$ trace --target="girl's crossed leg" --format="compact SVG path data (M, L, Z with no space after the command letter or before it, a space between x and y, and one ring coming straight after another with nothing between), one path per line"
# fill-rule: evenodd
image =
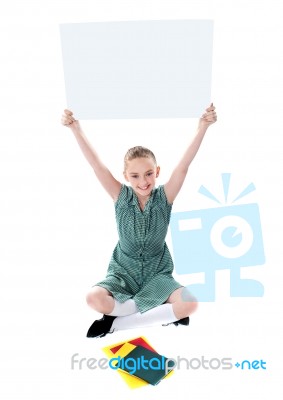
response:
M91 290L87 295L86 299L89 306L95 310L103 314L114 316L124 316L132 314L137 312L138 310L134 301L130 299L122 303L121 303L114 299L111 293L106 289L102 287L98 286L94 286Z
M87 336L105 336L96 333L100 333L102 329L106 330L105 334L110 331L145 327L172 323L179 320L187 317L193 313L197 307L197 300L190 294L186 288L182 287L174 291L168 298L166 302L143 313L138 312L135 302L131 299L121 303L114 299L110 292L103 288L96 285L87 296L87 302L92 308L110 317L94 322L89 331Z
M175 290L169 297L166 302L172 304L174 314L175 314L177 320L185 318L189 316L194 312L196 311L198 304L197 299L193 297L190 293L185 287L181 287L181 288Z

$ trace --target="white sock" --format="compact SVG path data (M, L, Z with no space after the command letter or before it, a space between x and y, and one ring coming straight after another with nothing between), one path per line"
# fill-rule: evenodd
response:
M125 316L119 316L114 320L111 328L114 328L114 330L121 330L135 328L139 328L149 326L153 326L160 325L176 321L177 319L173 311L173 305L168 303L167 304L163 304L147 311L143 313L138 312L131 315Z
M106 315L115 316L128 316L128 315L136 313L138 310L138 309L133 299L126 300L124 303L121 303L114 299L114 308L112 312Z

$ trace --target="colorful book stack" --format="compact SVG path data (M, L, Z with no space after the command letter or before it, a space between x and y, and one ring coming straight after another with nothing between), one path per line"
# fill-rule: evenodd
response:
M159 383L162 379L171 375L175 364L173 360L167 358L157 353L155 349L151 346L145 337L139 337L126 342L122 342L103 348L103 350L108 357L111 368L117 370L120 375L131 388L136 388L150 384L155 385Z

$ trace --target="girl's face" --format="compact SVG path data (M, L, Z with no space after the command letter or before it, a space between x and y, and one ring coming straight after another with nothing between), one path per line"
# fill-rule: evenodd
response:
M129 182L136 193L141 196L148 196L151 192L155 185L156 179L159 175L160 167L157 167L153 159L149 158L141 157L143 158L136 158L132 160L127 162L127 167L124 173L125 179Z

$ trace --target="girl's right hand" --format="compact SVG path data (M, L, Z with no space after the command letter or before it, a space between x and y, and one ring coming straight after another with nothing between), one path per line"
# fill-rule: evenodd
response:
M67 109L65 109L61 119L61 123L65 126L72 128L78 128L79 126L79 121L74 118L73 113L73 112Z

